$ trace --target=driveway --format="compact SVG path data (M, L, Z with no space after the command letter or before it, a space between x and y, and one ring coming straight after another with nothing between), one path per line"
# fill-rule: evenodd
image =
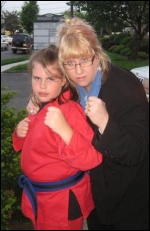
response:
M30 96L31 92L30 75L29 73L1 73L1 86L4 86L8 88L7 90L3 90L0 92L12 92L12 91L17 93L17 95L12 98L8 104L9 107L14 107L18 110L25 108L28 102L28 97Z

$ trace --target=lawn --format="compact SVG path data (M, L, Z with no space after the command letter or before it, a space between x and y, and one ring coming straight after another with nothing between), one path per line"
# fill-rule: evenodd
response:
M115 65L120 66L129 70L134 69L132 68L139 67L149 65L149 59L147 60L140 60L134 61L128 60L128 58L124 56L118 54L107 52L108 56L110 57L112 61ZM12 67L6 71L9 72L17 72L28 71L28 63L24 64L20 64L20 65L17 63L16 66ZM27 60L29 59L30 55L27 55L19 58L4 60L1 61L1 65L5 65L9 63L13 63L18 62L22 61Z
M115 65L120 66L129 70L130 70L137 67L145 66L149 65L149 59L147 60L140 60L134 61L128 60L128 58L124 56L118 54L107 52L108 56L110 57L112 61Z

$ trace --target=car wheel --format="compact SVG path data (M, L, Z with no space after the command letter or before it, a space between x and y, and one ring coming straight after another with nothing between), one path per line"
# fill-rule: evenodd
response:
M8 50L9 45L6 45L5 50Z
M12 51L15 55L17 52L17 50L13 49Z
M31 54L32 53L32 49L31 48L27 50L27 54Z

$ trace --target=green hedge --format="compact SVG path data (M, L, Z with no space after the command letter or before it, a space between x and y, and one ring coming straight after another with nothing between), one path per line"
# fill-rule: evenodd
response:
M11 92L7 93L2 93L1 96L1 230L9 230L9 225L10 221L15 220L21 219L21 216L23 219L23 216L20 209L21 199L21 190L18 185L18 178L21 173L22 173L20 167L20 154L15 152L12 146L12 134L15 128L19 121L23 119L26 115L27 114L26 110L21 110L17 112L16 112L15 108L9 108L8 109L7 104L11 98L15 96L17 94L14 92ZM3 90L5 89L2 86Z

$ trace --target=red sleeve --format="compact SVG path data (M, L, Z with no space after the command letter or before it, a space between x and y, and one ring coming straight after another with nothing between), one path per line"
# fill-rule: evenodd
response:
M14 150L17 152L21 151L22 149L25 138L21 138L17 136L16 129L13 133L12 137L13 145Z
M68 146L61 140L60 144L59 145L59 153L62 159L69 164L74 167L81 170L87 170L93 168L98 165L102 162L102 154L95 149L92 145L91 142L94 134L93 131L87 121L83 109L78 105L74 103L70 108L69 113L66 113L66 118L68 122L71 126L73 130L73 135Z

